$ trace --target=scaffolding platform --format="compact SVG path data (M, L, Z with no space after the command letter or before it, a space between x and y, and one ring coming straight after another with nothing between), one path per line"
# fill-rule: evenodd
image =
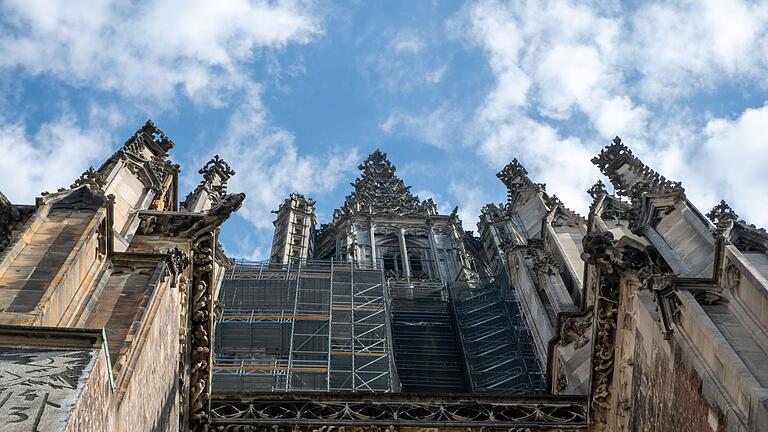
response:
M220 296L224 310L217 328L215 344L214 388L232 391L341 391L388 392L392 390L383 274L381 269L359 268L347 262L321 261L298 261L286 264L237 260L233 270L225 276Z

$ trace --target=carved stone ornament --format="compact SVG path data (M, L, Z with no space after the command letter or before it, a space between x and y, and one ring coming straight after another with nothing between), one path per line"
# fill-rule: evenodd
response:
M527 252L532 262L534 271L540 275L548 275L560 273L560 267L554 258L544 240L540 239L528 239Z
M399 235L399 228L393 225L374 225L374 235L388 236Z
M705 215L711 220L714 225L713 233L716 237L727 234L727 240L743 252L768 252L768 232L764 229L739 219L733 209L723 200Z
M603 195L607 195L607 191L604 184L602 180L598 180L595 184L588 189L587 192L594 201L599 197Z
M211 389L212 345L213 330L214 326L212 288L214 281L214 258L215 242L214 233L209 232L193 241L193 276L189 318L190 322L190 342L189 389L189 406L188 410L190 431L208 431L210 393Z
M562 321L560 326L558 346L566 346L575 342L574 349L578 349L589 343L591 336L587 331L591 328L593 317L593 311L590 307L582 316L566 316Z
M638 159L626 145L621 140L617 135L612 143L603 149L592 161L610 180L617 194L623 196L627 196L636 201L644 193L673 193L684 196L684 190L680 182L675 182L668 180L657 172L651 169Z
M582 239L583 249L582 258L586 263L596 267L598 274L594 308L595 320L594 338L592 352L592 376L590 392L590 422L605 423L610 406L610 397L615 359L615 349L620 296L620 288L626 279L637 279L641 286L646 286L655 291L662 292L668 287L663 282L667 280L666 276L655 278L665 270L662 265L657 263L657 259L645 250L640 249L640 245L625 244L619 245L611 232L590 232Z
M438 213L437 206L432 199L422 201L411 193L410 188L395 174L396 168L388 159L386 153L376 150L358 167L362 172L360 176L352 185L356 190L347 196L340 212L344 214L356 213L375 214L389 214L401 216L410 215L430 216ZM342 215L334 212L334 222Z
M91 186L94 190L102 190L105 185L106 185L106 181L103 176L100 172L96 170L91 166L89 169L82 173L81 176L70 185L70 188L73 189L83 185L87 185Z
M528 172L517 159L514 159L500 171L496 175L507 188L508 194L508 211L510 211L519 203L525 201L534 195L545 191L547 187L543 184L534 183L528 176Z
M730 227L734 222L738 220L738 216L728 204L723 199L718 204L711 209L706 215L715 226L716 232L722 233Z
M161 192L164 184L169 175L179 170L179 166L174 164L166 158L169 151L173 148L174 144L150 119L132 135L123 145L105 164L100 170L118 158L124 160L129 170L141 180L146 186L157 193Z
M728 289L732 291L736 291L739 289L741 278L741 273L738 267L729 261L726 266L724 271L723 284L724 288Z
M295 430L296 425L312 426L306 430L327 431L334 429L343 430L394 430L401 427L416 428L486 428L492 430L550 430L560 428L568 429L586 427L583 398L564 398L560 400L520 401L516 400L487 402L469 399L452 400L448 397L429 400L411 400L386 396L362 399L319 398L291 400L217 398L211 402L211 426L213 430L230 431L262 429L237 429L236 426L271 427L275 430Z
M171 270L175 275L179 275L187 268L190 263L189 257L182 251L178 247L174 247L172 250L168 251L168 255L167 262Z
M195 197L199 196L202 192L207 192L209 197L214 205L220 204L222 200L227 194L227 182L236 173L218 154L211 159L198 171L203 178L196 188L186 196L182 203L182 207L187 207L191 204Z

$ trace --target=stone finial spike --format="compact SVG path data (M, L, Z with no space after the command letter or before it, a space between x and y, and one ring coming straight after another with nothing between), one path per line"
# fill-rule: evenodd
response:
M587 190L587 192L593 199L597 199L600 195L607 195L607 191L604 183L599 179L594 185Z
M203 175L204 180L214 181L214 176L218 176L221 182L225 182L237 173L228 165L228 163L217 154L204 165L198 172Z
M738 216L728 204L722 199L718 204L711 209L706 215L712 222L716 224L722 220L737 220Z
M528 172L520 162L515 158L500 171L496 175L508 188L513 187L517 187L524 184L529 186L532 182L528 177Z
M738 216L728 204L722 199L718 204L711 209L706 215L715 226L715 233L717 234L725 232L732 224L738 220Z
M199 170L203 178L198 186L191 192L187 195L181 206L191 211L199 211L207 209L209 205L219 205L227 194L227 181L236 173L225 160L216 155Z
M621 140L618 136L612 140L611 144L605 147L592 161L611 182L618 195L636 198L645 193L673 193L684 194L684 189L680 183L668 180L647 166L635 156L629 148Z

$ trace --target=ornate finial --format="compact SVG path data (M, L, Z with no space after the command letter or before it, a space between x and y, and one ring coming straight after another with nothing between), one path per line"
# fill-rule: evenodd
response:
M235 170L231 169L227 162L219 157L219 155L215 155L212 159L207 162L198 172L202 174L204 179L209 181L213 181L213 175L217 174L220 178L222 182L225 182L235 174Z
M622 160L634 158L631 150L626 145L622 144L622 140L617 136L612 141L612 143L606 147L595 157L591 160L600 170L604 172L613 164Z
M722 199L717 205L712 208L710 212L705 215L714 223L717 224L724 220L731 221L737 220L738 216L728 204Z
M528 173L521 163L515 158L500 171L496 175L503 183L509 187L519 185L523 182L530 183L527 177Z
M715 233L723 233L732 223L738 221L738 216L728 204L723 199L718 204L711 209L706 215L715 226Z
M587 192L593 199L597 199L598 197L603 195L607 195L607 191L604 184L600 179L594 185L587 190ZM615 138L618 139L618 137Z
M207 192L211 202L215 205L219 204L227 194L227 182L236 172L228 165L226 161L220 158L219 155L216 155L206 163L198 172L202 174L203 178L199 185L191 192L187 195L181 205L183 207L188 208L192 201L203 192Z
M70 186L71 189L84 185L89 185L93 188L101 191L106 184L106 181L103 176L100 172L96 170L91 166L89 169L82 173L80 177L72 184Z

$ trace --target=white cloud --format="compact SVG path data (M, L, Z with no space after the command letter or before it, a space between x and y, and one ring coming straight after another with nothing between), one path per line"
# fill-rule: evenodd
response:
M546 183L548 193L557 195L567 205L580 211L588 207L586 191L595 181L599 174L590 163L592 155L591 146L587 145L578 138L572 137L562 138L554 128L525 117L511 119L505 124L498 125L492 130L484 131L484 140L478 151L494 169L499 169L514 158L519 159L529 173L532 180L538 183Z
M449 192L458 204L458 215L462 223L463 229L477 232L476 224L478 220L478 216L482 207L491 200L488 194L482 188L468 184L465 182L451 182L448 188Z
M391 41L389 45L391 50L398 54L416 55L423 51L426 46L425 42L421 36L413 30L403 30L396 35Z
M457 136L460 132L462 113L444 105L431 112L418 114L399 112L392 112L385 121L379 124L379 128L387 134L403 134L414 137L420 141L442 149L448 149L457 142Z
M768 186L764 180L747 180L758 173L746 168L744 175L726 175L729 169L715 170L716 163L728 142L735 139L757 143L758 130L748 126L761 110L748 111L735 120L711 120L704 131L700 129L708 114L681 106L678 98L694 91L705 91L725 79L744 78L754 85L762 86L768 60L768 5L737 1L723 2L647 3L633 11L622 11L620 4L555 1L502 2L493 0L468 3L450 25L485 53L496 83L479 106L474 107L474 119L469 125L471 146L495 169L516 157L527 167L533 180L548 183L548 192L557 194L565 203L579 211L586 211L587 197L584 192L600 175L589 161L613 135L620 135L647 163L664 174L684 181L694 202L705 205L720 192L746 204L748 192L754 198ZM420 128L402 128L423 141L429 141ZM419 124L416 118L411 122L392 116L386 124ZM740 154L753 154L756 144L738 144L746 149ZM694 172L691 161L712 168ZM731 170L739 166L734 159Z
M274 2L238 0L219 2L200 0L145 1L138 4L126 4L115 1L71 1L11 0L2 3L3 24L0 28L0 67L8 68L19 67L31 74L48 74L71 85L95 87L149 102L169 103L179 92L199 102L221 104L232 91L247 85L249 80L242 70L242 65L252 61L259 48L283 46L290 42L305 43L321 32L320 21L296 2L286 1Z
M272 231L273 215L269 212L275 209L292 191L311 196L331 191L342 179L352 177L360 158L359 152L355 148L335 151L323 156L300 155L293 135L285 130L271 126L266 119L266 112L260 101L260 87L252 85L244 96L242 105L237 108L231 118L225 134L214 151L227 161L237 173L229 182L230 191L245 191L247 195L245 205L238 213L259 229Z
M112 146L107 131L96 128L84 129L79 126L72 116L66 115L53 121L42 124L33 135L27 134L24 123L0 123L0 152L3 156L0 160L0 184L4 192L12 202L31 204L42 191L55 191L61 187L67 187L90 165L97 167Z
M664 101L687 95L696 90L710 88L721 81L736 79L764 80L768 57L765 47L768 43L768 4L759 2L755 3L737 0L725 1L708 1L693 2L654 2L643 5L632 17L632 30L626 42L626 58L630 63L628 67L637 68L641 75L640 94L644 98Z
M768 142L765 132L768 121L768 104L758 109L748 109L735 119L716 118L708 122L704 130L705 140L695 164L684 164L690 167L689 177L699 179L695 184L711 187L706 191L694 191L703 198L707 196L706 192L717 191L717 195L707 203L702 201L702 205L714 205L720 199L725 198L738 214L749 222L768 228L768 202L765 198L768 187L768 178L765 171L768 166Z
M433 34L425 31L420 32L413 29L403 29L391 36L385 48L372 54L367 54L361 64L364 69L373 73L376 77L378 83L391 93L407 93L418 89L422 87L433 86L441 82L449 66L444 57L434 52Z

